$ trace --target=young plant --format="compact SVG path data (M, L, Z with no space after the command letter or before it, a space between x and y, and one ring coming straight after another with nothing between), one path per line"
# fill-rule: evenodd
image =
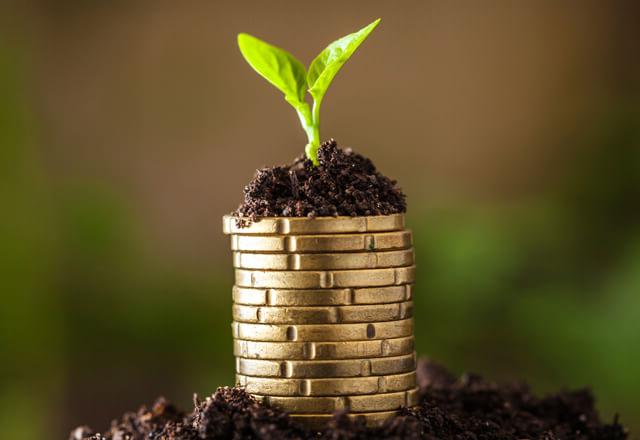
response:
M311 63L308 69L290 53L245 33L238 34L238 45L243 56L251 67L284 94L285 100L295 108L308 138L308 143L305 148L306 156L312 161L314 165L318 165L317 151L320 145L319 125L320 117L320 108L325 94L334 77L345 63L379 23L379 18L367 26L356 32L343 37L328 45ZM306 91L311 95L313 103L312 108L306 100Z

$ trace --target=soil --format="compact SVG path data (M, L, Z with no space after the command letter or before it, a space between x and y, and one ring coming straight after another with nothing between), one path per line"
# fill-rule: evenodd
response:
M143 407L136 413L128 413L112 423L110 430L103 434L95 433L88 427L79 427L71 433L70 440L92 439L129 440L292 439L358 440L362 439L495 440L526 439L553 440L559 439L582 440L592 439L615 440L627 438L627 433L616 417L611 423L602 423L595 409L593 397L589 390L566 391L540 398L533 395L525 384L500 385L487 381L476 375L464 375L456 379L443 366L422 359L418 368L419 385L422 394L421 402L417 407L406 409L380 428L370 429L357 422L352 422L341 412L336 413L328 429L319 433L306 430L292 421L284 412L261 405L239 388L220 387L212 396L202 400L195 397L193 413L183 413L163 398L158 399L150 408Z
M257 171L255 177L244 189L244 201L234 213L238 218L239 224L245 224L266 217L358 216L385 215L406 212L405 196L397 186L395 181L384 176L377 171L371 160L348 149L340 149L334 139L322 144L318 151L319 166L315 166L303 156L298 157L292 164L261 169Z

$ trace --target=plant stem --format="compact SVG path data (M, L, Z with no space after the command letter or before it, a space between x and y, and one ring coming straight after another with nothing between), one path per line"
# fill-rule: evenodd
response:
M300 121L307 136L310 144L314 138L314 130L311 112L308 103L298 103L295 107Z
M317 152L320 145L319 124L319 113L321 101L314 98L313 104L313 108L312 110L307 102L303 102L289 101L295 108L304 130L308 138L308 143L305 148L305 153L307 157L315 166L319 165Z
M315 121L308 103L304 102L305 103L298 103L295 106L298 116L308 138L308 143L305 148L305 152L308 159L310 159L316 167L318 164L317 151L320 144L319 137L319 128ZM314 112L316 112L316 107L314 102Z
M305 149L307 156L313 163L316 167L319 164L318 159L318 149L320 145L319 125L320 119L320 110L321 98L317 100L314 96L313 102L313 106L311 118L312 122L312 131L311 136L309 139L309 143Z

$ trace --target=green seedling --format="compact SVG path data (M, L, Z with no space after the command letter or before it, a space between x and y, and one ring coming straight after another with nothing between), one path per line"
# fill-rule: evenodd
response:
M305 148L306 156L312 161L314 165L318 165L318 156L317 152L320 145L319 125L321 104L328 88L336 74L345 63L379 23L381 19L377 20L358 31L343 37L328 45L311 63L308 69L290 53L245 33L238 34L238 44L243 57L253 69L284 94L285 100L295 108L308 138L308 143ZM307 91L311 96L313 103L312 108L306 100Z

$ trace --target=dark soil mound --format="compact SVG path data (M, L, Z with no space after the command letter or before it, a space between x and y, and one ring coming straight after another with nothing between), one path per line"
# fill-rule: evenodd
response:
M303 156L299 157L290 165L259 169L253 180L244 188L244 200L235 213L239 218L254 221L261 217L349 216L385 215L406 212L405 197L394 181L380 174L370 160L348 149L343 150L338 147L335 140L321 144L318 152L319 166L314 167L310 161Z
M120 421L114 421L109 431L103 435L93 433L89 428L79 427L71 433L70 440L91 439L134 440L277 439L341 439L350 440L383 438L404 439L455 440L524 439L555 440L563 439L582 440L592 439L605 440L625 439L627 435L623 427L615 420L609 425L600 422L591 393L587 390L560 393L542 398L534 397L525 385L496 385L473 375L466 375L456 379L443 368L433 363L422 361L418 369L419 384L423 395L419 406L407 409L378 429L368 429L356 422L352 422L342 413L337 413L326 431L319 433L307 431L296 424L283 412L263 406L239 388L219 388L213 396L201 402L196 397L194 411L190 414L183 414L163 399L159 399L150 409L143 406L137 413L126 413Z

